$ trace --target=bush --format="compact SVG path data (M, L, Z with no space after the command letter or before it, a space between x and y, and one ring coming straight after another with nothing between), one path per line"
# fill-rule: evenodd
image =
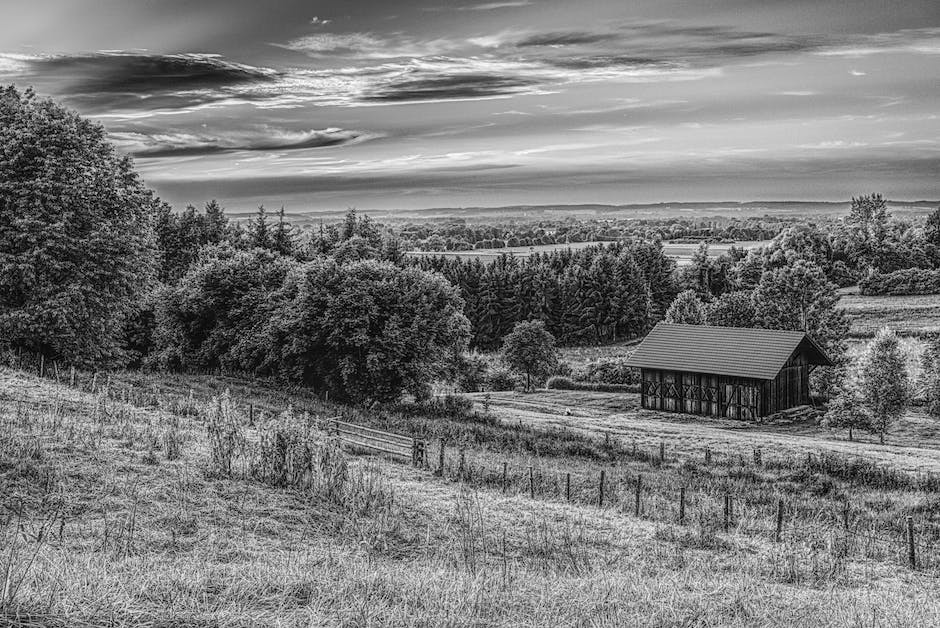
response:
M602 359L588 364L582 372L575 379L586 382L604 384L630 385L638 383L639 377L637 370L627 365L627 358L613 358L611 359Z
M486 388L491 391L513 391L520 382L516 375L511 371L505 368L496 368L489 372L486 378Z
M639 384L612 384L575 381L567 377L559 376L555 376L550 378L546 384L546 389L581 391L606 392L637 393L641 390Z
M912 269L905 269L883 274L875 271L860 281L859 285L861 294L866 295L925 295L940 294L940 270Z
M473 400L469 398L457 395L445 395L434 397L421 403L422 409L433 414L442 414L448 416L463 416L472 412L474 404Z

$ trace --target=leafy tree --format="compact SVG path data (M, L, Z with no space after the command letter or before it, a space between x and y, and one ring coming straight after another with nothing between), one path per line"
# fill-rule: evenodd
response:
M707 306L707 320L709 325L727 327L753 327L755 322L755 310L751 292L747 291L726 292Z
M526 389L530 391L532 384L532 377L541 378L551 374L558 362L554 336L546 330L544 322L535 320L516 323L512 331L504 339L501 351L501 357L508 367L517 372L524 374L526 378Z
M848 438L852 442L854 430L859 429L865 429L873 431L873 420L865 405L857 386L853 383L846 383L840 389L838 393L829 403L827 411L822 420L822 425L831 428L844 428L848 430Z
M707 324L706 308L694 290L687 290L678 294L670 306L665 315L664 322L678 324L703 325Z
M844 339L848 329L848 324L841 309L837 307L838 297L836 286L829 281L819 266L805 260L798 260L791 265L764 272L758 285L754 290L753 299L756 325L767 329L798 330L806 332L824 347L834 360L840 359L844 352Z
M264 344L270 348L264 370L277 373L292 381L328 391L336 398L350 401L395 400L406 390L421 398L427 394L428 385L448 369L455 353L465 349L470 327L461 312L463 304L455 288L440 276L414 268L402 269L389 263L369 261L340 264L331 259L320 258L299 266L286 278L282 287L270 300L278 305L267 326Z
M272 296L280 287L288 271L296 263L265 249L238 250L225 245L206 248L197 263L177 284L163 287L156 296L155 354L150 360L163 368L178 370L196 370L221 368L249 371L259 367L267 359L264 340L259 334L278 306Z
M927 252L931 259L935 267L940 267L940 207L928 216L925 226L924 235L926 242Z
M51 101L37 98L30 89L22 92L11 86L0 91L0 347L20 349L81 366L115 364L123 359L121 344L124 324L139 298L148 291L155 269L153 222L158 202L134 172L130 159L119 156L106 138L104 129Z
M888 217L886 200L879 194L873 194L867 196L853 197L849 215L845 218L845 223L849 231L849 244L853 255L868 267L873 266L877 259L887 231Z
M879 435L880 442L884 443L886 433L891 424L902 416L908 404L910 396L910 389L904 357L901 351L898 338L892 330L883 327L869 345L861 363L859 382L862 397L872 417L873 428Z
M940 334L936 334L928 338L922 360L923 380L927 412L931 417L940 418Z

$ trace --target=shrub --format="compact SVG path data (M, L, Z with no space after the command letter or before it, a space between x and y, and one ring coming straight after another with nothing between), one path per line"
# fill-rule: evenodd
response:
M873 272L859 282L859 286L861 295L923 295L940 294L940 270L931 270L915 268L899 270L888 273Z
M517 377L511 370L500 367L490 371L486 378L486 386L489 391L513 391L520 382Z
M603 384L629 385L638 383L639 377L637 370L627 365L627 358L611 358L589 363L576 379L582 381Z
M554 376L549 379L546 384L547 389L582 391L605 392L638 393L640 388L639 384L632 384L628 385L586 382L575 381L567 377L559 376Z
M449 416L462 416L472 412L474 404L473 400L469 398L457 395L444 395L442 396L434 397L420 404L426 410L431 413L441 414Z

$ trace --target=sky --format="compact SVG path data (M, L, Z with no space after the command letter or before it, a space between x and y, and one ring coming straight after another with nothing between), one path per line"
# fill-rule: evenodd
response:
M429 0L0 0L0 83L31 87L102 123L119 150L131 155L148 185L177 207L218 197L229 210L284 206L287 211L365 209L740 200L841 200L875 191L902 200L940 199L940 2L934 0Z

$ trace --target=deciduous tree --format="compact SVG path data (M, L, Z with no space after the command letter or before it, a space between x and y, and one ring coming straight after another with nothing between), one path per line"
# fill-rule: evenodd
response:
M106 139L104 128L49 100L38 99L30 89L22 92L10 87L0 90L0 347L21 349L78 365L114 364L122 360L121 342L124 322L150 284L155 270L153 223L157 201L139 179L129 159L118 155Z
M533 376L539 378L549 375L557 364L558 360L554 337L546 330L544 322L535 320L517 323L509 334L504 338L501 354L502 359L511 369L525 375L527 390L531 389Z
M861 363L859 378L859 387L866 406L871 414L873 428L879 435L880 442L884 443L885 436L890 426L902 416L909 402L910 396L910 389L905 361L896 334L888 328L882 328L869 345Z

